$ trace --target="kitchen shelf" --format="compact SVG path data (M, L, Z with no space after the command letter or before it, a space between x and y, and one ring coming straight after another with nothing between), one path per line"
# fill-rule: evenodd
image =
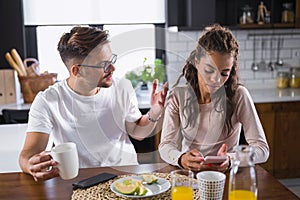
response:
M255 23L251 24L239 24L239 20L242 13L242 7L248 5L252 8L254 22L256 21L257 15L257 8L261 1L262 0L213 0L209 1L201 0L168 0L167 3L168 9L167 26L177 26L179 30L200 30L210 24L217 23L235 29L275 29L296 28L300 28L300 0L277 0L263 1L268 10L271 12L270 24L259 24ZM281 16L283 9L282 4L287 2L293 3L293 9L295 16L295 23L281 23Z
M295 28L295 24L293 23L282 23L266 24L257 24L254 23L250 24L238 24L237 26L242 29L261 29L278 28Z
M250 24L240 24L236 25L240 28L245 29L262 29L271 28L273 27L272 24L257 24L254 23Z
M272 25L274 26L272 27L277 28L295 28L295 24L293 23L276 23Z

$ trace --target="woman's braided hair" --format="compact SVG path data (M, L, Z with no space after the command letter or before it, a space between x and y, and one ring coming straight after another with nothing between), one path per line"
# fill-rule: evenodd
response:
M238 68L237 63L237 57L239 52L239 48L238 44L231 31L217 24L205 28L203 35L199 39L196 47L190 54L185 64L179 77L173 87L177 86L181 78L185 76L185 78L195 94L195 98L188 101L195 101L199 102L203 95L199 89L198 78L198 72L195 66L195 59L199 60L206 55L206 52L210 52L229 53L233 54L234 59L232 68L228 79L224 84L226 96L226 117L225 124L228 133L231 127L232 128L231 120L235 106L233 100L234 95L239 84L237 72ZM188 110L193 106L190 106L191 102L185 105Z

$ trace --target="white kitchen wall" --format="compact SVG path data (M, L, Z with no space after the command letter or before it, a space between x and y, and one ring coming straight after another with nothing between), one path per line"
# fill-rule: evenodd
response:
M238 41L240 48L240 53L238 58L239 70L241 82L252 87L260 86L264 85L266 87L276 87L275 82L277 70L261 72L254 72L250 69L253 62L253 47L254 49L253 41L254 39L253 34L271 34L266 36L255 36L256 44L256 62L261 61L261 39L265 39L265 45L266 49L263 53L266 63L268 63L273 57L272 61L275 62L277 58L277 40L280 34L283 39L283 44L281 49L280 47L280 56L284 63L284 66L279 68L279 71L283 69L288 70L288 66L300 67L300 29L276 29L272 30L234 30L232 31ZM173 85L179 74L189 54L194 48L198 39L201 35L201 31L186 31L176 32L166 31L166 37L167 43L166 47L167 51L167 72L170 85ZM270 41L273 37L273 42L272 46L273 51L271 51ZM271 56L270 52L274 53L272 57Z
M109 0L57 0L23 0L24 20L25 25L53 25L92 24L109 24L132 23L165 23L165 0Z

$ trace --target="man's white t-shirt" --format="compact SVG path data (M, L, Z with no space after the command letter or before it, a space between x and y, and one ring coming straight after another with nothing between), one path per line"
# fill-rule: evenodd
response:
M137 157L134 147L130 140L125 128L125 120L129 122L134 122L141 117L136 96L131 84L127 79L114 79L111 87L107 88L101 88L99 92L92 96L82 96L74 92L68 85L66 80L57 83L37 95L30 108L28 126L27 132L40 132L48 134L52 134L54 144L59 144L65 142L75 142L77 145L80 166L81 168L90 167L126 165L138 164Z

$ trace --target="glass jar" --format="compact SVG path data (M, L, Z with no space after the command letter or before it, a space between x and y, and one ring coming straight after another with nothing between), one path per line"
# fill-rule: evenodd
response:
M300 86L300 68L291 68L290 71L289 86L292 88L299 88Z
M248 6L250 5L246 5L240 9L242 9L242 16L240 18L240 24L247 24L252 23L254 22L253 18L252 7Z
M270 11L266 11L265 16L265 22L266 24L270 24L271 22L271 12Z
M283 8L282 15L282 20L281 18L282 23L294 23L294 18L293 3L284 3L282 4Z
M228 200L239 200L243 199L252 200L256 200L258 191L257 186L257 180L255 167L254 160L254 147L246 145L235 146L234 149L236 154L232 161L232 167L230 171L229 182Z
M288 87L289 81L289 73L284 71L278 71L277 73L276 84L277 88L284 89Z

